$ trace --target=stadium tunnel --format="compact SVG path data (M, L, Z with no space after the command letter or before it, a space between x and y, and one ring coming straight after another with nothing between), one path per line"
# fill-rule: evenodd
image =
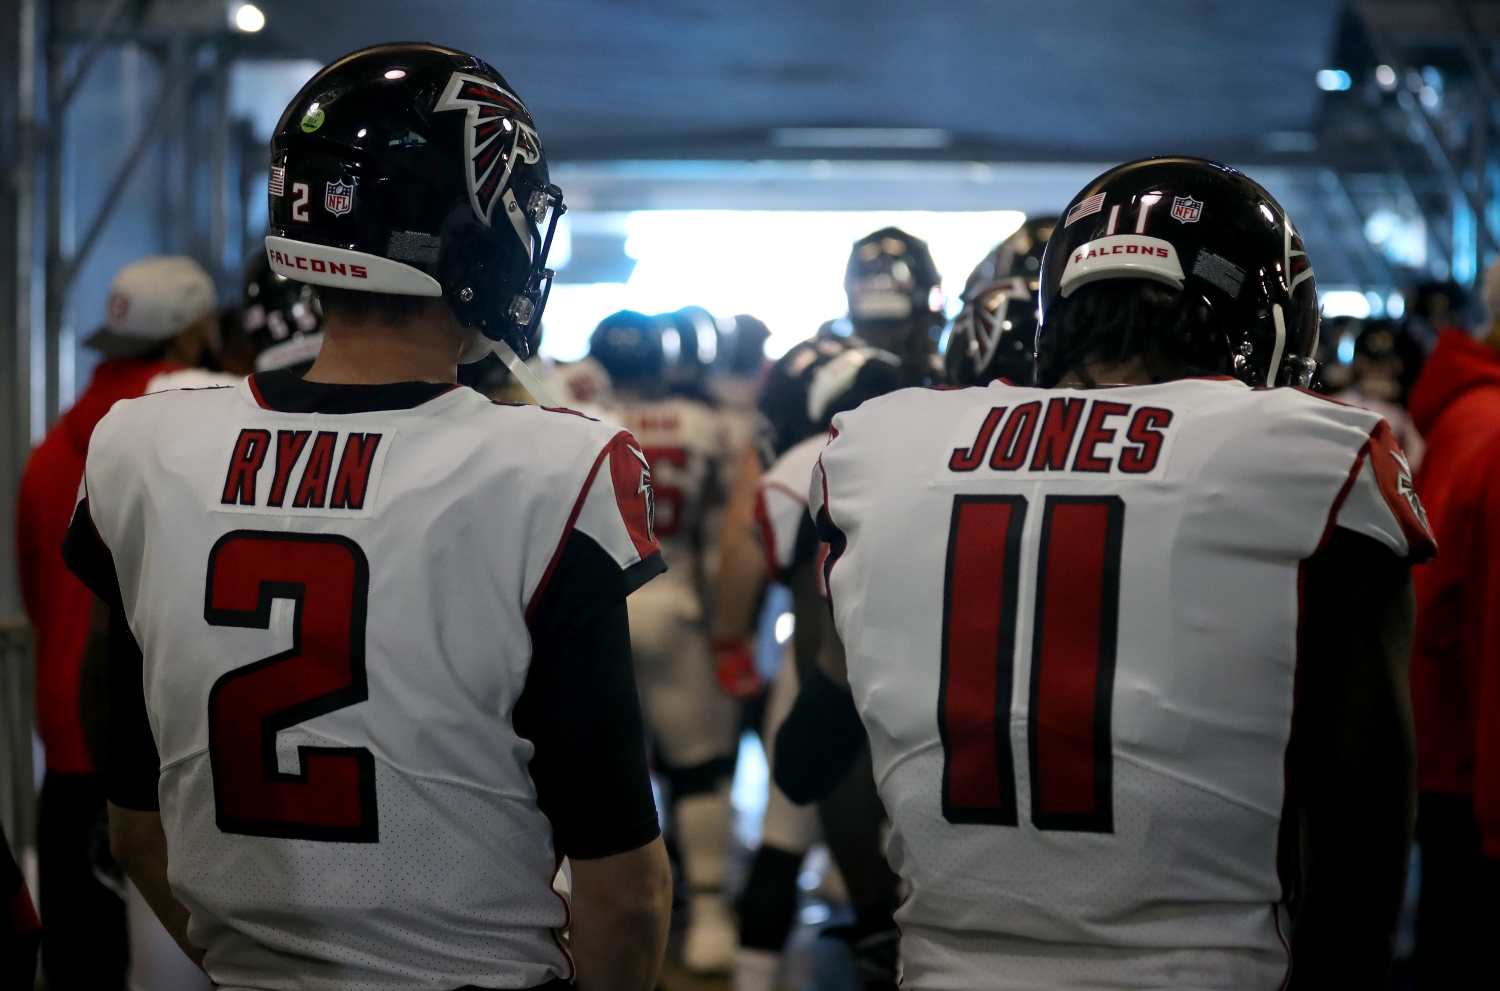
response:
M321 65L367 44L403 38L461 46L495 65L525 95L568 205L551 261L558 274L544 321L541 355L563 363L583 358L596 323L616 310L665 313L699 305L718 318L754 313L770 327L764 353L772 360L844 312L843 269L851 241L891 224L929 241L952 317L972 265L1029 217L1057 213L1083 184L1115 163L1148 154L1198 154L1239 167L1266 187L1296 219L1317 273L1325 320L1325 385L1336 392L1366 350L1365 323L1406 321L1423 340L1435 330L1417 287L1454 286L1469 301L1452 321L1476 327L1484 319L1477 288L1500 243L1500 3L1495 0L1266 0L1260 3L1121 0L816 4L783 0L736 6L674 0L570 0L545 4L472 0L10 0L0 12L0 374L0 508L9 522L28 453L85 388L99 356L81 343L100 322L113 273L146 254L188 254L208 271L225 306L238 300L246 263L264 249L270 135L285 105ZM43 759L33 725L30 641L8 522L0 540L0 826L34 881L36 796Z

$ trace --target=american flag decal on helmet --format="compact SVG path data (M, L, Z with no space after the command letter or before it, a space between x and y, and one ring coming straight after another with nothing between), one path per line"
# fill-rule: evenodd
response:
M486 226L490 225L495 205L505 192L517 159L533 165L540 160L540 147L535 130L528 124L529 114L519 98L493 81L479 76L454 71L434 111L466 110L465 133L466 178L472 206L477 216ZM518 230L524 242L530 237Z

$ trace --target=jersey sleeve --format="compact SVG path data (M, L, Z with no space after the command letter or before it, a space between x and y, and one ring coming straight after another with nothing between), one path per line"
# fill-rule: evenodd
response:
M1410 467L1388 423L1382 418L1371 432L1366 446L1357 460L1332 521L1336 526L1377 540L1398 556L1412 563L1420 563L1432 559L1437 549L1426 514L1414 487Z
M660 834L645 752L645 735L634 678L626 600L626 578L613 555L584 533L574 530L568 537L559 565L528 622L535 647L526 686L515 708L512 721L517 733L533 742L535 752L529 766L540 806L553 826L555 850L576 860L604 857L638 848Z
M569 531L577 530L593 539L625 574L627 593L666 570L654 529L655 503L650 467L640 446L628 431L619 431L602 451L579 499Z
M106 758L103 773L107 799L120 807L143 811L158 810L157 788L160 770L159 753L150 726L145 702L142 652L126 620L113 554L101 539L91 519L89 501L85 497L79 501L63 547L64 560L71 571L108 607L110 616L108 644L107 673L109 705Z
M808 506L806 497L779 480L763 480L758 490L755 509L755 518L767 559L768 577L773 581L781 581L783 575L798 562L799 536L804 530L802 523L808 516Z

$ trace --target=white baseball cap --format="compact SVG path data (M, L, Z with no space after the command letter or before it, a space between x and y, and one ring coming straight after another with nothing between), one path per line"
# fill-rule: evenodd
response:
M158 256L144 259L127 266L117 274L110 287L104 325L84 341L84 345L111 357L131 356L147 352L175 336L217 309L217 298L212 279L199 263L187 256Z

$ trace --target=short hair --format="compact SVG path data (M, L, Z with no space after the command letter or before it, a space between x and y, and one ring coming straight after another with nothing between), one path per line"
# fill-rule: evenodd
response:
M436 297L391 294L325 286L318 286L317 291L325 319L335 315L342 320L354 323L378 323L390 326L400 326L406 324L426 310L429 305L440 300Z
M1229 373L1230 353L1218 316L1202 296L1143 279L1107 279L1082 286L1067 299L1057 301L1046 316L1045 332L1040 335L1037 359L1037 384L1051 388L1071 371L1092 386L1086 366L1093 363L1122 363L1140 355L1154 382L1199 375L1220 375Z

